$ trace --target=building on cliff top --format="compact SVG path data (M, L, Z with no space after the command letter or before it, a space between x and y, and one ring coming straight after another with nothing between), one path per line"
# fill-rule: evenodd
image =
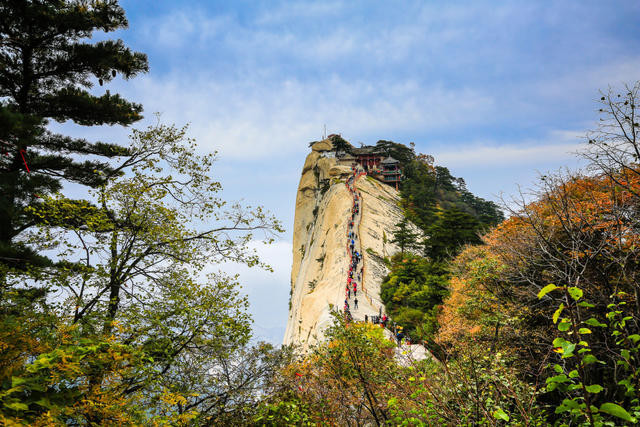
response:
M343 153L341 159L341 163L346 164L359 164L368 174L381 181L394 187L398 191L398 186L403 176L400 166L400 161L389 156L385 158L385 152L374 146L365 146L353 149L353 155Z
M363 169L367 172L378 169L382 160L384 157L385 153L381 150L374 146L365 146L353 149L353 154L356 159L356 162L363 167Z
M358 148L352 146L349 142L345 140L338 134L332 134L322 141L318 141L313 144L314 150L319 151L330 150L334 152L339 165L350 166L348 167L359 165L364 169L367 174L381 181L398 189L399 184L403 178L400 161L388 155L384 150L377 146L368 146L364 145ZM321 145L329 141L331 145ZM323 157L329 157L324 154Z
M398 190L398 184L402 178L402 172L400 168L400 162L392 157L387 157L380 162L381 168L382 181L388 184L395 186L396 190Z

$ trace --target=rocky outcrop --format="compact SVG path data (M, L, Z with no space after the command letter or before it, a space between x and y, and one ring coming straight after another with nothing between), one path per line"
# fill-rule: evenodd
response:
M333 155L331 141L327 139L313 144L312 151L305 160L297 194L293 241L293 263L291 277L291 293L289 317L284 339L285 344L301 344L304 348L322 338L324 329L332 323L331 309L341 309L344 303L344 292L349 262L346 237L353 199L345 183L351 172L350 165L342 165ZM399 198L397 191L389 186L365 176L357 180L355 186L362 196L360 225L356 232L360 237L364 266L364 277L358 291L359 307L350 309L355 320L363 320L365 315L378 315L384 308L379 298L380 284L387 271L383 258L399 250L389 242L394 225L402 219L402 212L398 206Z

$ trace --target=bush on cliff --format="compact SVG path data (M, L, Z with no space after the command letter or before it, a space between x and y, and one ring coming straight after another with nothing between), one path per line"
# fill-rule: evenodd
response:
M326 333L326 341L318 344L310 353L281 371L270 396L264 400L255 419L258 425L500 425L507 421L517 425L542 425L544 421L544 409L535 403L536 388L517 378L513 369L508 367L503 357L477 349L461 354L459 358L451 361L439 362L429 359L414 361L404 358L401 364L396 355L396 343L386 338L378 325L347 323L338 315L334 325Z

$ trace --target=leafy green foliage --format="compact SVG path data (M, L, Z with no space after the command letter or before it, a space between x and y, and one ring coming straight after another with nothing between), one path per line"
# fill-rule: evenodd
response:
M408 218L422 229L426 238L424 242L425 256L440 260L446 259L456 255L462 245L469 243L476 244L480 243L479 234L502 221L505 217L495 204L475 196L467 190L464 180L452 176L447 168L440 166L432 166L419 158L408 163L404 170L406 178L401 187L402 203Z
M640 347L635 339L631 338L625 324L633 317L624 315L625 309L624 292L612 297L615 302L608 305L609 311L604 316L611 322L608 326L592 317L583 322L578 321L595 308L576 303L584 296L583 290L577 287L558 287L554 285L547 285L539 294L539 299L551 292L563 292L569 318L563 318L558 325L558 331L564 333L553 341L554 351L559 355L560 361L552 365L555 375L546 378L546 391L562 394L562 403L556 407L555 413L574 422L584 422L594 425L602 425L608 419L604 414L633 423L638 420L618 403L604 400L608 398L616 398L632 411L636 416L640 415L640 406L636 386L640 373L636 368ZM591 330L579 325L586 324L603 328L609 336L610 342L615 344L615 362L618 379L617 384L605 384L607 389L594 381L603 380L594 370L597 365L599 370L608 368L606 362L599 359L592 349L597 342L590 340Z
M253 420L254 425L263 426L314 426L319 424L312 421L312 417L308 405L302 402L295 394L288 396L280 396L275 402L271 403L263 402L260 407L258 413Z
M26 365L20 376L13 376L10 381L5 381L5 386L0 393L0 401L2 408L0 419L6 422L19 419L30 422L42 422L56 420L83 424L93 422L98 418L112 423L128 423L142 420L141 410L136 408L131 398L124 395L127 386L122 380L124 375L133 375L146 362L144 354L126 345L116 343L112 340L104 341L97 341L90 339L72 339L76 332L72 329L59 336L63 342L55 350L41 354L33 361ZM102 372L112 380L99 388L91 382L91 372Z
M3 415L9 419L27 418L37 424L47 416L60 423L69 416L81 423L110 424L160 422L179 425L188 422L233 424L253 415L260 391L284 358L286 352L264 345L250 347L250 319L246 312L247 299L239 294L237 278L203 271L209 263L231 261L267 268L247 246L257 231L267 243L281 229L278 221L262 209L231 205L216 197L221 185L209 176L216 154L199 155L195 142L185 137L185 129L161 125L132 133L132 150L136 153L127 176L110 176L93 193L96 203L76 202L58 194L44 198L40 204L29 208L29 214L42 220L37 230L25 233L31 247L56 253L57 265L51 269L6 270L4 293L14 297L0 301L0 319L5 325L20 324L23 314L34 318L21 329L1 336L8 356L18 357L13 361L0 357L0 364L9 368L0 389L8 398ZM56 355L55 364L71 363L72 368L52 377L42 376L37 384L49 382L51 388L44 391L54 409L28 403L12 389L11 377L30 384L32 360L50 360L42 354ZM105 342L126 360L122 366L92 363L82 348ZM22 301L28 291L32 301L42 301L41 312L32 307L25 313L11 312L8 304ZM55 334L55 329L74 331L62 344ZM34 331L33 343L19 344L23 336ZM56 302L45 300L48 291L59 295ZM23 282L40 284L25 292ZM81 406L74 406L73 400L86 395ZM70 391L59 399L55 393L60 390ZM49 319L48 331L40 324Z
M394 255L391 260L391 270L388 276L384 278L381 288L381 297L387 311L395 322L403 326L406 334L415 340L431 339L437 330L437 307L448 293L448 272L446 264L432 261L416 255L407 253Z

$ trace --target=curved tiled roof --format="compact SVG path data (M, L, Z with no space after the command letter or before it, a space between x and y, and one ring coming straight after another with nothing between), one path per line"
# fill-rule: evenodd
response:
M373 146L364 146L359 148L355 148L352 150L355 155L374 154L380 154L381 152L377 147Z
M383 164L392 164L399 163L399 161L391 157L387 157L380 162Z

